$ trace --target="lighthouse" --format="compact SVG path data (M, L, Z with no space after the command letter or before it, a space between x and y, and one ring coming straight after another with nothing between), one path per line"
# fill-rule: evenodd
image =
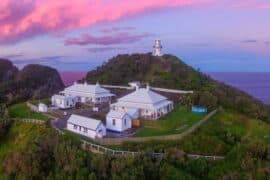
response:
M161 40L157 40L159 39L155 40L155 43L153 47L154 48L153 52L153 56L162 56L161 51L162 47L161 42Z

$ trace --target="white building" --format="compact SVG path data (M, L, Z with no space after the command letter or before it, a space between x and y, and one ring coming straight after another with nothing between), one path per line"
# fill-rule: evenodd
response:
M162 50L161 40L155 40L155 43L153 47L154 48L153 51L153 56L162 56L161 50Z
M57 107L61 109L68 109L74 107L75 107L76 103L78 102L78 98L76 97L70 96L66 96L55 94L57 95L53 95L51 99L52 105L52 106Z
M48 108L47 105L43 104L44 103L39 103L38 107L38 111L44 113L48 112Z
M107 103L111 101L111 98L115 95L109 92L111 91L101 87L98 83L94 85L85 83L83 84L79 84L75 82L72 86L65 88L65 90L60 93L66 96L71 96L78 97L78 101L84 103L91 103L96 104Z
M163 116L173 110L173 102L168 100L167 98L155 92L151 91L150 87L148 86L145 88L141 88L119 99L116 103L112 104L111 105L111 109L117 111L127 112L127 113L132 110L137 109L138 111L139 117L143 117L142 118L155 120Z
M117 132L122 132L126 130L131 128L132 126L132 118L128 113L124 112L111 110L107 115L106 118L106 128L109 130Z
M135 89L139 89L137 88L141 87L141 83L138 81L131 81L133 82L129 82L128 84Z
M103 138L105 135L106 137L106 128L103 123L99 120L94 119L77 115L73 114L72 114L68 120L67 123L67 129L71 131L81 135L86 136L93 139L98 138Z

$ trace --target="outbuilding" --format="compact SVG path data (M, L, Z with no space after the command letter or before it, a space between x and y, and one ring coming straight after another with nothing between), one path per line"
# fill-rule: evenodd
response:
M44 103L39 103L38 107L38 111L44 113L48 112L48 108L47 105L43 104Z
M111 131L120 132L122 132L126 130L131 128L132 126L132 118L128 113L121 111L116 111L112 110L107 114L106 119L106 128Z
M94 139L97 138L103 138L105 135L106 137L106 128L103 123L99 120L82 116L78 115L72 114L68 120L67 123L67 129L78 134Z

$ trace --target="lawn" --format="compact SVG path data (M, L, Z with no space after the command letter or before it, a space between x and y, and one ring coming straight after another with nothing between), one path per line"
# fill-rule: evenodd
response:
M22 103L14 105L9 108L9 113L12 118L26 118L33 119L46 120L50 119L48 117L40 113L33 112L27 107L26 103Z
M270 125L262 121L250 118L246 116L230 111L221 110L204 124L196 131L192 134L183 139L180 145L185 151L190 152L208 154L216 154L223 155L230 151L233 147L240 143L247 143L256 141L260 141L265 143L266 145L270 146Z
M206 115L192 113L187 107L177 105L174 110L174 111L170 113L166 116L165 117L158 120L157 121L147 120L142 121L142 126L143 126L135 136L138 137L157 136L162 135L177 134L181 133L192 126L193 125L204 117Z
M171 148L176 147L185 151L186 152L194 154L211 155L226 155L236 147L241 144L248 144L252 142L259 141L263 142L270 147L270 124L264 122L259 120L253 119L244 115L228 110L220 109L217 114L212 117L191 134L179 141L154 141L143 143L137 143L127 142L113 148L121 148L125 150L129 150L133 151L138 150L144 150L151 149L157 152L161 152ZM155 135L169 134L167 129L171 129L172 133L176 132L173 123L167 124L165 125L161 122L153 122L155 126L160 128L145 128L140 131L138 135L144 136L148 135L152 135L151 132ZM182 110L175 112L173 112L171 116L173 116L176 114L187 110L179 108ZM183 124L181 120L178 124ZM170 117L169 116L164 118L166 119ZM167 130L162 130L166 127ZM168 119L169 122L172 119Z

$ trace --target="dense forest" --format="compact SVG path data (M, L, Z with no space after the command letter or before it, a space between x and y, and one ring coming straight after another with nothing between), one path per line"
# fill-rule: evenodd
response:
M56 70L50 67L39 65L31 64L26 66L20 71L8 60L0 59L0 104L5 103L9 104L12 103L26 100L30 98L37 98L46 97L62 89L64 86L59 74Z
M240 90L214 80L208 76L199 71L194 69L186 64L180 59L171 55L166 55L159 57L152 56L150 52L146 54L119 55L111 59L106 63L92 71L88 72L86 79L88 82L93 83L98 82L108 84L125 85L129 82L135 80L150 84L151 86L189 90L194 90L195 92L193 95L185 97L182 101L186 104L195 104L207 106L210 109L220 106L227 108L233 109L253 117L265 120L270 122L269 107L268 107L258 100L244 92Z

